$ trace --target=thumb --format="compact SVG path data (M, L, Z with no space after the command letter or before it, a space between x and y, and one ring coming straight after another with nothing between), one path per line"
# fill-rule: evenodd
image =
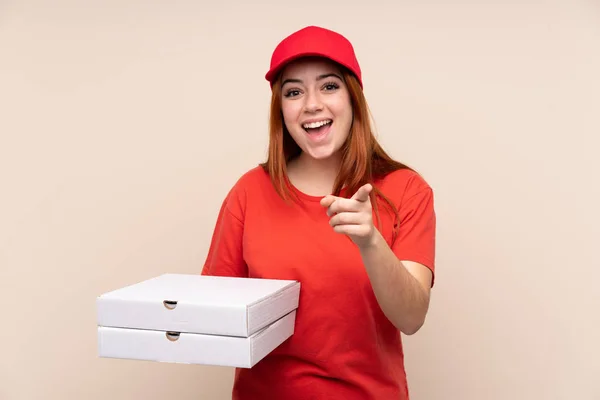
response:
M357 190L357 191L352 197L352 199L362 202L365 202L369 200L369 195L372 190L372 185L370 184L365 184Z

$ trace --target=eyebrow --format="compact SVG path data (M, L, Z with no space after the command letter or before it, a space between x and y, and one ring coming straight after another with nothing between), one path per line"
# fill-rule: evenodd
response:
M332 73L328 73L326 74L322 74L317 77L317 81L318 81L331 77L335 77L339 79L339 80L343 80L342 79L338 74ZM282 82L281 86L283 87L286 83L302 83L304 82L300 79L287 79Z

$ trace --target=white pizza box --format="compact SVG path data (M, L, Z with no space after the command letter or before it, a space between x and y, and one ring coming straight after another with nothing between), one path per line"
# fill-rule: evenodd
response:
M247 338L255 334L279 319L297 309L299 302L300 282L288 280L211 276L195 274L174 274L168 273L97 296L97 325L108 329L101 331L110 336L119 334L114 329L120 328L162 331L157 333L135 333L141 335L158 335L164 338L165 332L190 333L239 337ZM125 331L119 335L133 335L135 332ZM186 339L178 343L188 343L193 339Z
M292 335L294 330L296 311L294 310L249 337L239 337L203 334L174 332L125 328L104 327L98 326L98 350L100 357L173 363L196 364L245 368L250 368L270 353Z

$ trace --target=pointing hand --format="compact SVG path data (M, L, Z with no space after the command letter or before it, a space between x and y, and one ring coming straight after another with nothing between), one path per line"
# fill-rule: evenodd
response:
M370 244L374 235L375 230L372 217L372 207L369 195L373 187L369 184L364 184L350 199L329 195L325 196L321 201L321 205L327 209L327 215L330 216L330 224L336 232L349 236L354 243L359 247L363 247Z

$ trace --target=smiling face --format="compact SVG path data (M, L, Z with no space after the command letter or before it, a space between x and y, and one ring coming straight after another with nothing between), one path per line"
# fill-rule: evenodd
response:
M284 122L289 133L301 149L304 155L316 160L324 160L338 155L349 134L353 117L350 96L339 69L336 64L325 59L302 59L289 64L282 73L282 98L281 105Z

